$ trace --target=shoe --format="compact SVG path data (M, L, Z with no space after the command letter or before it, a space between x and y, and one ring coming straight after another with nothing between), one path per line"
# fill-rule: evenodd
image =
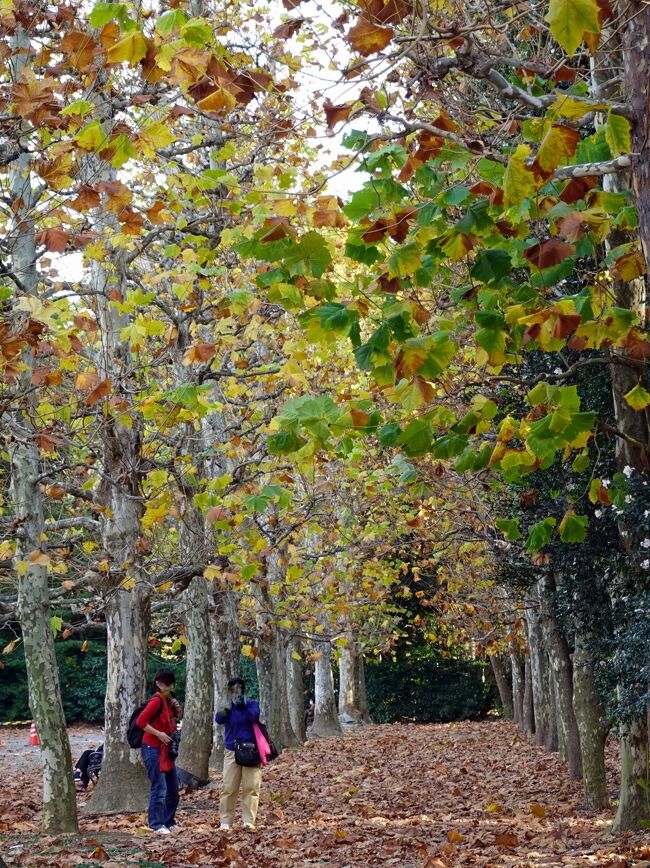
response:
M244 823L243 826L244 829L250 830L254 831L255 829L256 828L254 824L250 823Z
M170 829L165 826L162 826L157 829L153 830L158 834L162 834L167 835L171 834L171 833Z
M182 830L182 825L178 823L175 822L167 826L170 832L176 832Z
M220 826L220 830L227 831L231 830L230 829L230 825L225 823L221 823Z

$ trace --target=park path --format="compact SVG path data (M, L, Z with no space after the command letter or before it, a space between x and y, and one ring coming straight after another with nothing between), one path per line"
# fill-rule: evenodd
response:
M461 866L585 866L650 868L650 843L647 835L631 835L612 840L603 839L613 812L585 812L581 807L580 785L568 779L565 766L555 757L521 739L512 723L491 720L440 725L385 725L356 729L341 738L309 742L299 751L287 751L265 771L256 833L235 828L227 835L218 830L218 784L183 797L178 817L184 829L173 837L151 837L140 814L97 818L82 816L82 835L76 838L38 836L39 769L38 748L26 748L26 730L1 733L6 747L0 748L0 854L8 866L79 866L85 868L187 868L198 865L240 868L299 868L303 866L434 868ZM75 753L98 738L99 730L71 729ZM609 748L611 770L616 768L616 743ZM612 773L611 794L615 799L617 782Z

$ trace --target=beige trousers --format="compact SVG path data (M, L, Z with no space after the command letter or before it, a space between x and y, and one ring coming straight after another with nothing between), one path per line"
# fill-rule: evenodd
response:
M232 825L240 787L242 791L242 819L245 824L255 824L258 807L261 784L261 767L245 767L238 765L235 761L235 752L226 748L224 755L222 793L220 799L220 818L222 824Z

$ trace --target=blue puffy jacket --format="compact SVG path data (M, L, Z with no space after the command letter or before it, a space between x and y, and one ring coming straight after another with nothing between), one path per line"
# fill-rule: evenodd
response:
M239 707L233 703L230 709L217 712L215 718L217 723L225 726L225 734L224 739L225 747L230 750L235 750L235 742L244 740L255 741L252 724L259 721L260 713L259 703L254 700L246 700L245 705Z

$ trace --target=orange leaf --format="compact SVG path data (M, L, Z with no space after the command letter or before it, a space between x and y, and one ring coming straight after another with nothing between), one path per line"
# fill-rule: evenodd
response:
M85 397L84 402L87 406L92 406L108 396L111 390L111 379L105 379L98 383L98 385Z
M97 387L100 381L99 375L94 371L88 371L84 372L79 372L75 378L75 387L82 391L91 390Z
M110 858L104 849L98 846L91 854L91 858L101 861L105 860ZM88 640L85 640L81 647L81 652L87 652L89 648Z
M394 35L394 30L389 27L378 26L362 14L354 26L348 32L345 38L356 51L363 56L367 56L374 53L382 50L390 41Z

